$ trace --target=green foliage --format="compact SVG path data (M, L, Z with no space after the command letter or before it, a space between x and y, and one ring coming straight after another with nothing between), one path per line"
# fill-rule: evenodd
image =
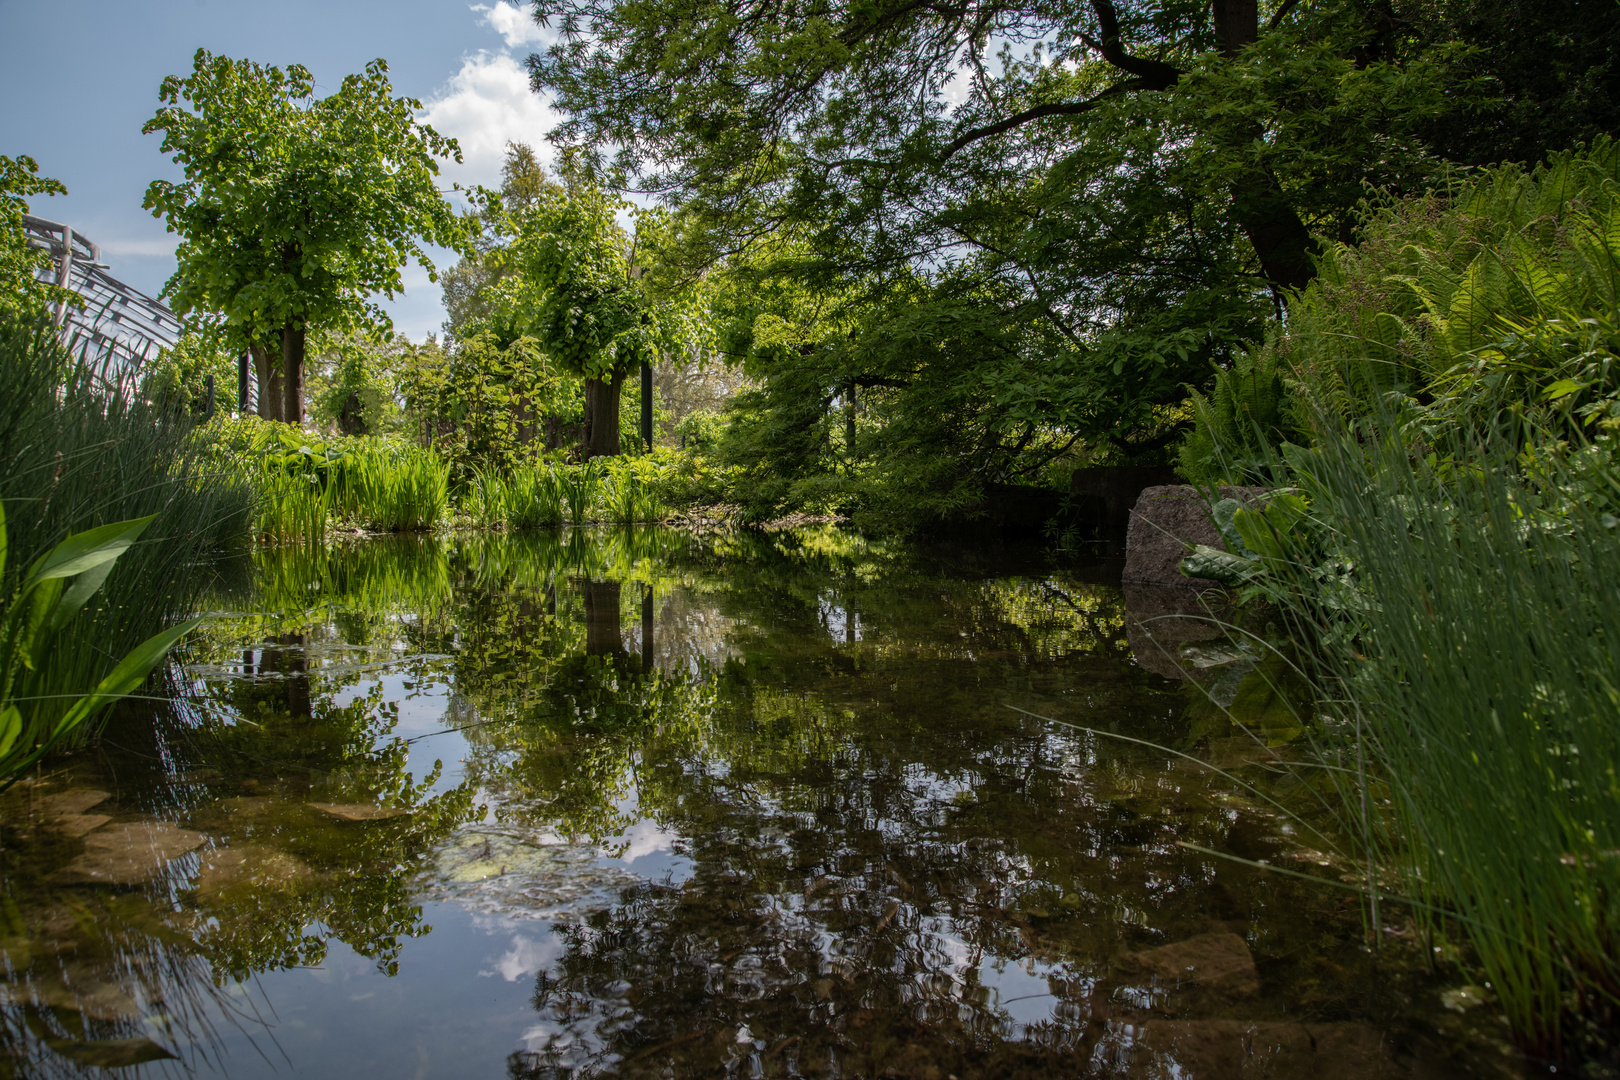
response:
M322 427L329 425L345 436L399 434L407 425L396 398L397 371L406 356L415 351L409 342L398 339L379 341L358 334L345 335L324 335L311 348L315 355L308 378L310 394L310 419Z
M624 524L660 521L668 513L659 498L664 464L656 456L624 456L609 460L604 470L600 499L602 518L607 522Z
M66 353L49 322L0 314L0 381L8 390L0 402L0 485L8 536L7 568L0 578L0 595L15 596L32 561L72 537L118 522L155 517L136 544L119 555L118 572L105 580L74 621L55 636L47 664L14 672L13 697L34 701L32 722L45 732L54 729L72 702L110 677L119 659L135 654L143 644L192 615L199 596L213 579L215 554L249 532L251 491L241 472L220 468L218 457L193 441L189 422L141 402L129 386L109 395L96 372ZM81 723L75 738L89 730Z
M25 155L14 158L0 154L0 306L23 312L39 311L49 304L65 299L71 294L38 281L38 271L51 269L50 253L28 245L22 216L29 211L28 198L39 195L67 194L67 188L56 180L39 175L38 162Z
M1574 480L1556 459L1534 476L1520 474L1514 441L1488 429L1476 431L1470 475L1445 472L1408 454L1397 437L1363 441L1330 428L1318 450L1300 462L1309 476L1315 514L1332 526L1366 602L1348 610L1308 582L1294 592L1293 607L1308 624L1345 628L1325 638L1327 685L1342 687L1325 707L1343 730L1362 725L1378 768L1376 787L1355 797L1387 809L1375 852L1435 934L1466 934L1520 1042L1542 1053L1570 1052L1588 1019L1601 1024L1620 992L1616 947L1620 802L1613 775L1620 758L1620 666L1612 644L1620 634L1620 556L1613 515L1562 494ZM1393 435L1402 417L1388 410L1374 421Z
M502 182L498 192L483 191L484 201L477 213L482 229L460 261L443 273L441 283L447 317L443 330L454 340L499 326L499 284L514 271L501 230L508 213L520 213L533 205L543 192L556 186L540 164L531 146L509 141L502 171Z
M1266 481L1279 446L1301 437L1297 427L1287 414L1288 394L1284 381L1285 364L1277 351L1260 349L1237 354L1229 367L1216 370L1208 397L1195 390L1191 392L1195 425L1178 449L1178 470L1193 483Z
M576 526L588 523L591 518L591 509L600 488L600 482L597 464L593 459L579 468L560 473L559 478L563 502L566 508L570 522Z
M206 417L208 408L207 377L213 375L215 382L215 411L231 411L235 408L238 373L236 357L224 346L217 327L190 327L173 348L163 350L157 357L141 365L141 392L147 401L162 408L181 409L195 417Z
M0 790L7 786L57 745L116 701L137 689L179 640L199 623L193 620L159 632L123 657L91 691L71 703L57 716L13 692L24 669L37 673L53 662L54 647L109 576L115 562L154 520L155 516L111 524L75 534L33 561L6 602L0 620ZM4 572L8 552L4 511L0 503L0 575Z
M547 356L571 372L589 380L608 380L624 375L649 355L654 308L647 304L632 272L632 243L616 218L628 205L591 185L575 184L567 188L546 188L531 204L508 212L505 229L514 236L506 256L514 272L498 285L500 316L520 332L534 335Z
M303 361L298 335L306 328L339 333L389 331L389 317L370 297L403 291L401 268L413 259L435 277L426 246L462 247L471 225L457 216L437 186L438 158L461 158L456 143L415 120L421 102L393 97L385 62L377 59L326 98L315 98L312 73L297 64L284 69L215 56L199 48L190 77L166 77L159 92L163 105L142 132L163 132L162 147L185 171L182 182L157 180L148 187L143 205L181 237L177 270L163 290L178 312L217 312L235 337L234 345L271 353L275 344L291 345L295 366Z
M403 443L375 440L347 449L341 460L332 505L338 516L377 531L417 531L433 529L447 510L449 489L449 467L434 451Z
M1395 400L1406 417L1401 435L1416 454L1433 453L1450 468L1466 468L1471 441L1483 425L1531 446L1611 432L1620 418L1620 389L1613 359L1620 344L1620 210L1613 191L1620 176L1620 144L1602 137L1589 148L1560 153L1531 172L1508 164L1456 179L1447 192L1367 209L1359 243L1333 245L1323 253L1319 277L1290 303L1287 326L1244 365L1218 376L1215 392L1197 403L1198 432L1182 448L1182 470L1201 481L1271 476L1280 466L1280 447L1376 414ZM1295 384L1289 400L1278 404L1278 391L1285 375Z
M675 426L674 435L680 448L696 451L712 451L718 444L726 428L726 419L722 414L700 410L689 414Z
M559 526L563 521L567 482L561 474L569 467L546 463L519 465L507 479L495 473L479 475L470 494L470 512L475 522L487 528L506 526L515 529L529 529Z
M397 384L416 435L449 463L457 490L489 471L505 475L536 455L549 442L560 443L562 430L578 423L580 408L580 380L561 371L531 338L521 337L503 346L493 333L480 333L458 340L448 353L436 344L408 347L401 352Z

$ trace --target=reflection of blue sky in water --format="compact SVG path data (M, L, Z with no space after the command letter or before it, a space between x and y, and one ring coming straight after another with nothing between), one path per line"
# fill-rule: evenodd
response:
M1370 1017L1356 913L1177 849L1178 837L1272 857L1291 843L1275 822L1209 790L1209 776L1184 763L1016 717L1005 703L1153 737L1178 734L1186 697L1122 652L1118 593L1053 577L940 571L937 561L859 568L796 557L640 560L636 570L656 586L652 676L643 675L640 580L622 587L618 657L584 658L581 585L566 575L549 615L545 576L469 578L468 565L423 542L405 555L433 559L432 617L410 613L410 580L351 558L349 577L383 581L400 601L383 611L342 611L298 629L254 623L250 642L220 632L216 655L195 657L191 672L258 729L236 728L229 745L248 752L228 773L193 761L186 795L131 796L119 820L156 806L203 841L153 889L196 941L252 939L276 913L233 877L205 888L198 867L233 852L241 860L280 858L293 888L313 887L333 910L297 908L290 935L325 940L325 954L282 969L274 952L225 998L263 1001L267 1025L216 1023L226 1075L348 1077L526 1077L551 1066L657 1077L667 1057L686 1075L813 1073L881 1076L880 1047L912 1055L893 1074L924 1078L1005 1051L992 1076L1081 1075L1089 1059L1126 1061L1139 1043L1157 1056L1147 1076L1181 1076L1197 1055L1156 1030L1196 1041L1235 1021L1300 1026L1290 1002L1301 984L1339 1011L1354 1038L1386 1039L1388 1019ZM406 768L420 781L442 760L434 794L474 781L487 812L402 847L382 842L420 815L369 821L366 747L342 743L340 761L322 741L341 720L379 749L404 739ZM1215 932L1269 958L1264 995L1167 984L1142 971L1136 953ZM397 886L382 914L340 910L348 893ZM1286 967L1328 941L1341 976ZM241 649L257 641L280 657L266 670L247 675ZM426 924L397 938L397 973L379 971L411 905ZM817 551L870 551L829 532ZM313 713L285 714L303 678ZM393 725L358 726L354 713L373 712ZM1073 603L1051 602L1053 580ZM1378 1058L1364 1075L1390 1076Z

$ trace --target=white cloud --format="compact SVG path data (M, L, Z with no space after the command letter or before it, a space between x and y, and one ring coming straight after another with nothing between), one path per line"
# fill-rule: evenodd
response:
M509 49L523 45L543 45L552 43L553 35L549 30L540 26L529 13L506 0L499 0L493 7L484 4L472 5L471 10L482 13L481 22L500 33Z
M545 101L530 89L527 71L511 54L482 52L463 58L462 67L426 105L422 119L444 135L456 138L464 156L463 166L447 165L446 176L465 185L475 183L493 187L499 184L501 167L508 141L529 143L544 160L548 156L545 135L557 123L557 116Z
M141 257L174 257L179 242L177 237L170 236L158 238L115 238L104 240L92 237L101 250L104 256Z

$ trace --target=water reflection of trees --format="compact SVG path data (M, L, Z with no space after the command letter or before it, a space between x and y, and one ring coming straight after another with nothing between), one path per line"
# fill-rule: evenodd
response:
M162 978L183 986L320 960L334 936L388 971L422 923L413 877L420 858L470 814L473 789L491 791L508 820L606 843L640 817L678 836L691 878L641 885L564 934L564 953L537 983L536 1006L563 1040L511 1062L514 1076L596 1069L628 1075L708 1075L753 1064L868 1075L1006 1075L1031 1066L1077 1074L1101 1037L1094 1017L1128 1017L1153 992L1136 984L1124 961L1133 950L1225 926L1265 935L1320 934L1320 912L1338 901L1191 858L1176 841L1269 856L1255 825L1199 775L1151 756L1034 726L1002 703L1165 741L1178 737L1186 695L1128 664L1118 594L1055 573L1016 577L975 551L919 550L875 543L833 530L697 538L647 529L337 546L317 558L281 550L257 554L257 589L213 605L239 614L213 622L187 657L206 694L183 707L207 711L206 723L174 717L156 725L139 753L168 770L143 797L211 841L126 911L83 889L94 932L137 925L175 965ZM452 693L444 720L469 742L465 783L436 795L409 767L378 673ZM7 892L25 929L48 918L51 858L7 841ZM984 974L989 963L1027 964L1045 1002L1036 1025L1020 1025ZM348 820L321 807L405 810L382 820ZM129 978L109 951L89 987ZM49 1045L12 1011L29 1047ZM124 1029L99 1026L71 1036L82 1041ZM70 1038L55 1012L49 1037Z
M1192 859L1177 841L1269 855L1252 823L1235 825L1231 807L1201 774L1076 735L1055 734L1000 706L1006 702L1173 741L1184 697L1120 661L1127 646L1118 594L1052 576L1027 579L969 572L828 535L734 540L731 550L682 550L653 637L677 602L688 625L725 628L701 663L642 663L623 643L635 610L580 581L557 619L584 628L584 640L558 638L477 689L480 715L512 718L480 735L482 782L512 794L511 813L558 830L602 837L640 815L679 836L691 878L630 889L617 904L563 931L564 955L537 980L536 1004L556 1038L510 1061L513 1076L715 1074L755 1066L852 1075L995 1075L1079 1072L1107 1033L1103 1018L1142 1018L1155 993L1128 962L1135 950L1215 930L1249 930L1263 916L1267 935L1320 934L1321 915L1340 901ZM1021 1024L983 975L985 963L1027 965L1044 1020ZM1353 943L1334 962L1356 963Z

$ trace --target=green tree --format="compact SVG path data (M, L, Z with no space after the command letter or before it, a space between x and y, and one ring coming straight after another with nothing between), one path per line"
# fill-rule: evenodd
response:
M759 414L763 431L799 426L848 384L870 392L863 451L874 468L892 451L937 472L941 494L972 481L1032 481L1063 445L1084 445L1107 461L1165 462L1188 391L1260 337L1285 295L1310 281L1320 240L1350 235L1368 184L1399 192L1427 185L1442 167L1422 135L1465 103L1482 109L1495 90L1455 62L1467 45L1417 18L1434 5L1396 3L1405 31L1380 38L1380 4L1332 0L1312 2L1084 0L1038 5L1001 2L954 8L899 3L775 5L740 19L728 8L651 0L545 0L535 14L560 25L562 41L530 62L532 81L569 117L553 136L590 167L679 205L687 274L743 259L766 274L850 298L865 310L862 350L843 347L842 370L803 373ZM756 256L785 229L806 247L791 259ZM833 352L832 337L793 363L818 364ZM879 406L904 400L907 425Z
M680 349L694 326L691 307L682 308L677 297L659 294L639 261L657 257L657 244L651 243L664 219L661 215L639 215L634 239L616 220L628 204L577 176L564 187L547 187L529 205L504 213L502 228L513 237L505 256L511 271L497 286L496 319L513 333L531 334L554 363L585 380L585 428L582 449L586 457L617 455L620 451L620 388L626 376L662 350Z
M0 155L0 305L20 310L33 310L62 297L60 292L38 280L37 272L50 266L49 253L31 246L27 240L23 217L29 211L28 196L66 194L67 188L57 180L40 176L38 163L29 156L11 157Z
M163 106L142 131L164 133L162 149L185 169L183 182L153 181L142 204L181 236L177 271L163 291L179 312L216 311L256 358L261 416L302 423L305 340L309 330L390 332L390 320L370 296L402 291L401 268L413 258L437 280L424 245L463 248L473 225L456 214L437 185L438 158L461 158L456 143L415 120L420 101L393 97L384 60L375 60L328 98L315 98L313 75L299 64L282 69L197 51L189 78L166 77L159 92Z
M493 289L512 272L507 246L511 238L502 232L503 214L524 212L545 192L556 187L529 144L509 142L502 170L502 184L497 192L487 193L477 214L481 227L465 257L442 275L442 288L447 317L443 330L454 340L473 333L509 329L494 325Z

